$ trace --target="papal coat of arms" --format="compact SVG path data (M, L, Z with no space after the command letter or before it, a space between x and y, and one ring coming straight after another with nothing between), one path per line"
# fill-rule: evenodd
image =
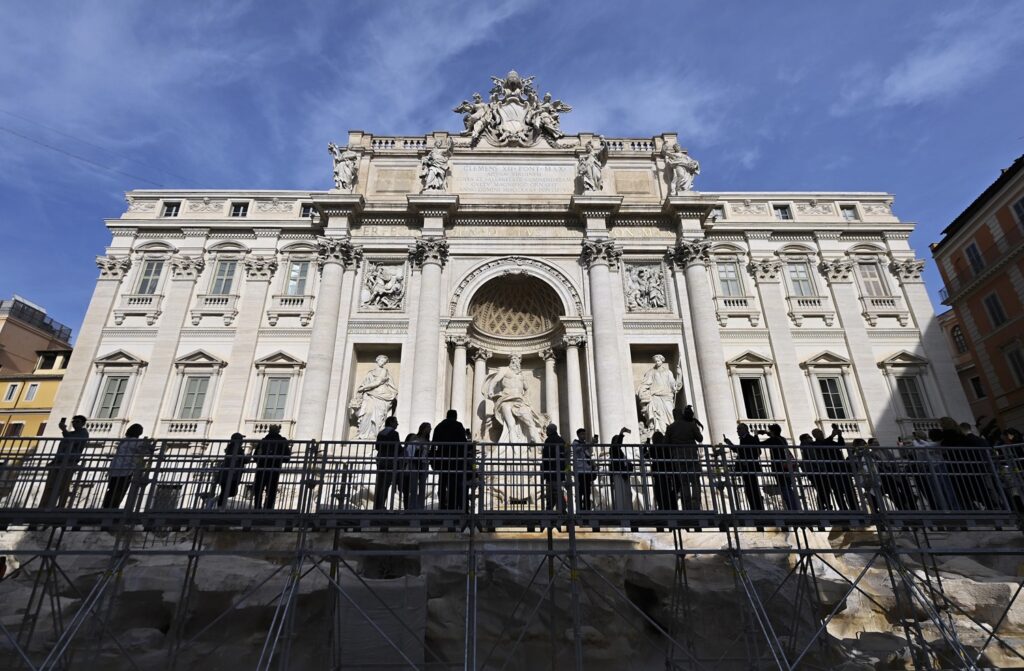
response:
M543 137L552 147L564 135L560 130L560 114L571 111L571 107L559 100L552 100L551 94L547 92L541 100L533 85L534 76L523 78L513 69L504 79L492 76L493 86L489 92L489 100L484 101L479 93L474 93L471 101L464 101L453 110L464 115L465 129L462 134L470 137L474 146L482 136L495 146L531 146Z

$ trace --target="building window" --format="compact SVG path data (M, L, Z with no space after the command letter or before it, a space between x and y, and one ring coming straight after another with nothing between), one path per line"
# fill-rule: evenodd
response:
M4 433L5 437L21 437L24 427L24 423L15 423L13 422L8 424Z
M887 296L888 292L882 278L878 263L871 261L869 262L859 262L857 265L864 293L872 297Z
M1016 215L1018 221L1021 226L1024 226L1024 198L1022 198L1013 203L1013 210Z
M53 353L48 353L40 356L38 369L43 370L47 370L55 368L57 359L57 354Z
M743 290L741 282L737 262L719 262L717 265L721 294L723 296L739 296L743 295Z
M1020 345L1016 343L1011 349L1004 351L1005 356L1017 385L1024 386L1024 351Z
M178 414L178 419L202 419L210 378L209 376L186 376L184 390Z
M972 242L965 249L965 255L975 274L979 273L984 269L985 263L976 244Z
M976 399L980 400L986 398L987 395L982 384L980 377L971 377L970 380L971 387Z
M289 264L287 279L286 294L293 296L304 295L306 291L307 282L310 263L307 261L294 261Z
M928 417L928 411L918 378L915 376L898 376L896 380L897 391L903 404L907 417L913 419L922 419Z
M4 401L9 402L13 401L16 397L19 387L19 385L15 383L8 385L7 389L4 396Z
M265 396L262 411L262 419L269 420L283 420L285 416L287 399L290 382L290 377L269 377L267 380Z
M167 217L176 217L179 215L181 203L179 202L165 202L163 208L162 216Z
M724 205L716 205L711 208L709 215L709 219L714 222L715 221L721 220L725 219L725 210Z
M771 416L768 410L768 405L764 391L763 380L761 377L740 377L740 386L744 404L745 419L767 419Z
M210 293L214 295L225 295L231 293L233 282L237 267L237 261L233 260L221 260L217 264Z
M773 205L773 212L775 219L783 221L788 221L792 220L792 213L789 205Z
M810 296L814 296L814 290L810 275L809 265L805 262L788 262L787 268L793 295L799 297Z
M824 406L828 419L848 419L849 415L842 389L842 380L838 377L819 377L818 380Z
M47 424L46 422L41 422L38 427L36 437L40 437L44 435Z
M840 212L843 219L848 222L859 221L859 217L857 213L856 206L852 204L845 205L840 205Z
M103 389L100 398L100 402L96 412L97 419L109 419L119 417L129 379L128 376L112 376L105 379Z
M147 260L144 264L142 270L136 293L150 295L155 294L157 290L164 263L164 260Z
M233 202L231 205L230 216L238 218L247 217L248 206L248 202Z
M314 207L312 203L303 203L301 206L301 218L310 218L314 211Z
M32 383L28 385L24 399L26 401L34 401L36 397L39 387L39 383Z
M997 294L993 293L985 297L983 301L993 328L997 328L1008 320L1000 300Z
M955 325L951 330L951 336L958 354L965 354L968 350L968 346L962 329L960 325Z

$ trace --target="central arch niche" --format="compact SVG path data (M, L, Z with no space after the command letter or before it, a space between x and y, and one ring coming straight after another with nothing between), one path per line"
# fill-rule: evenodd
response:
M560 318L564 313L561 299L552 287L540 278L526 274L515 274L498 277L490 280L474 293L467 311L472 320L473 329L479 334L489 339L514 341L541 338L550 334L560 326Z

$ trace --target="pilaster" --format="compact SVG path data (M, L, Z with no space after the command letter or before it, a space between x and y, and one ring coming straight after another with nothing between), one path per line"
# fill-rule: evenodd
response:
M585 239L582 244L580 262L588 272L593 323L594 345L593 354L597 387L598 418L593 428L596 433L607 433L623 425L625 418L621 399L622 385L620 362L621 325L616 318L611 283L611 267L618 268L622 252L611 239Z
M443 379L439 370L441 297L442 287L442 270L447 261L449 248L448 243L443 236L425 236L416 240L409 252L410 261L420 272L420 292L417 306L416 337L414 347L411 410L411 426L418 426L423 422L437 423L438 379Z

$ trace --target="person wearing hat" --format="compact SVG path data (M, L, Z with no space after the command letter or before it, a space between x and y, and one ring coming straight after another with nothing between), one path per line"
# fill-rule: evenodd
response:
M235 432L225 448L225 456L218 466L217 483L221 489L217 502L219 507L225 507L228 498L233 498L238 491L244 466L250 460L245 454L244 443L245 435Z

